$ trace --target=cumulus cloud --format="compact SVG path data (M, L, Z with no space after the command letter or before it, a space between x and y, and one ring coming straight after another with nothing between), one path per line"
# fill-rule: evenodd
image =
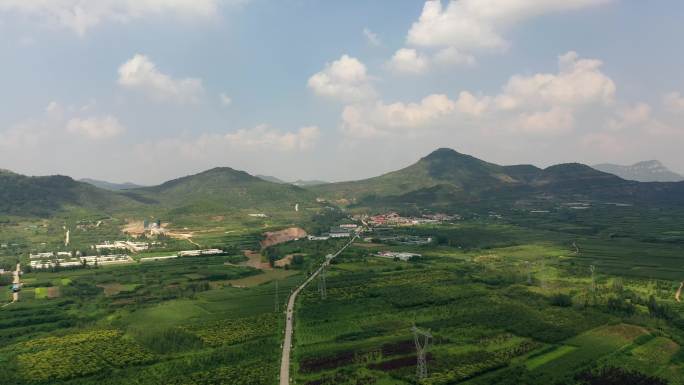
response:
M427 70L429 63L429 59L423 55L418 53L415 49L403 48L397 51L388 63L388 66L393 70L397 72L413 74L419 74L424 72Z
M665 95L663 99L664 105L670 110L676 112L684 112L684 96L682 96L680 92L672 92Z
M514 75L501 87L499 94L487 95L475 94L462 90L454 101L445 95L431 95L419 103L402 103L386 104L381 101L358 103L346 107L342 115L342 130L348 137L373 137L395 132L417 132L424 128L434 126L434 122L447 116L452 125L457 122L478 126L487 131L497 130L526 136L550 136L567 134L575 128L578 115L596 108L609 108L615 104L616 86L612 79L601 71L602 61L580 58L576 52L569 52L558 57L558 73L541 73L530 75ZM645 112L641 106L637 111L625 111L622 119L634 122ZM413 51L405 56L414 60L419 53Z
M457 110L463 114L478 117L483 115L487 110L490 107L491 99L490 97L477 97L467 91L462 91L459 96L455 104Z
M600 60L588 59L580 59L576 52L569 52L559 57L559 65L560 71L556 74L537 74L530 76L517 75L512 77L504 87L503 91L496 99L497 107L504 110L512 110L526 108L557 106L575 106L591 104L600 104L607 105L614 101L616 89L615 82L599 70L603 64Z
M552 135L561 134L569 132L573 129L575 122L573 114L570 110L559 107L555 107L547 111L541 111L528 113L524 112L517 117L511 127L513 131L526 134L541 135Z
M607 128L612 131L619 131L623 129L643 124L651 120L652 109L647 103L638 103L635 105L622 108L615 112L615 116L608 121Z
M382 45L382 42L379 36L368 28L363 28L363 33L369 45L377 47Z
M383 136L395 133L405 133L414 134L439 121L439 119L452 113L456 108L456 104L445 95L434 94L426 97L417 103L404 103L400 102L389 104L379 101L367 106L361 105L352 105L345 108L342 115L342 129L346 135L356 138L366 138Z
M232 133L224 134L223 139L226 144L234 147L260 149L265 149L286 151L305 150L312 148L320 136L320 129L316 126L309 126L303 127L295 132L282 132L273 129L265 125L261 125L251 129L242 129Z
M434 56L433 60L438 64L445 66L457 65L462 66L473 66L477 63L475 58L473 55L464 53L453 47L448 47L438 51Z
M90 29L106 22L125 23L138 19L154 16L172 15L184 19L204 19L216 17L220 6L224 4L233 4L245 2L240 0L2 0L0 4L0 13L24 15L50 26L66 28L82 36Z
M105 117L75 118L68 121L66 125L66 129L69 133L86 137L86 138L96 140L102 140L115 137L121 134L125 131L125 127L113 116L103 116Z
M169 101L184 104L199 102L201 96L204 92L204 88L201 79L193 78L176 79L159 71L155 64L147 56L140 54L136 54L135 56L120 66L118 71L119 75L118 83L121 86L128 89L140 91L155 100L163 102Z
M362 62L355 58L345 54L339 59L331 63L328 63L324 69L310 77L308 81L308 86L312 91L318 95L342 101L349 102L369 99L375 97L375 92L370 82L371 80L367 73L366 67Z
M500 50L505 49L510 45L503 35L510 27L528 19L550 13L574 10L596 6L611 0L567 0L563 1L549 0L449 0L445 8L440 0L431 0L425 2L423 10L419 20L412 25L407 37L407 44L419 47L452 47L458 50L470 52L478 50Z
M233 101L231 97L224 93L221 93L219 96L219 100L223 106L227 106L226 107L231 105Z

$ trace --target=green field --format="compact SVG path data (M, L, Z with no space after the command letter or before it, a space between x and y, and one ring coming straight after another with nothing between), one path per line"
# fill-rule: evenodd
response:
M659 378L671 384L684 384L684 332L684 306L674 301L674 293L684 273L684 261L674 218L630 213L654 224L618 220L626 211L623 207L564 217L558 212L533 221L528 214L513 210L501 218L473 217L451 224L391 228L369 234L334 260L326 274L327 298L320 298L317 279L298 297L292 375L298 384L416 384L416 352L411 329L414 325L434 336L427 353L428 377L419 384L583 384L580 379L616 372L626 378ZM333 251L339 249L345 240L286 242L262 251L264 260L302 254L287 268L261 271L246 265L240 250L258 250L262 232L291 225L280 221L264 228L264 221L250 225L229 216L214 219L185 217L181 220L201 246L222 248L232 251L223 256L189 257L121 265L25 272L20 301L0 309L0 370L6 374L1 383L14 385L159 384L276 384L284 319L282 312L288 294ZM2 228L2 243L16 244L0 250L0 264L10 271L17 261L27 264L27 252L60 247L63 218L50 221L11 222ZM83 245L119 237L123 220L113 219L92 231L74 232L73 241ZM172 254L187 247L187 241L167 239L155 249L135 255L135 259ZM346 217L338 210L301 223L310 230L323 229ZM411 252L423 255L407 262L373 256L381 251ZM429 245L405 245L381 240L409 236L433 238ZM7 292L12 276L4 274L1 283ZM642 237L631 233L638 224Z

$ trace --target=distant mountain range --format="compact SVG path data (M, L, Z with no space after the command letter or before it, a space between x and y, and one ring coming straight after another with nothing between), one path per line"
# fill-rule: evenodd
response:
M600 171L616 175L624 179L642 182L677 182L684 181L684 176L678 174L668 169L660 162L656 160L638 162L630 166L617 165L613 164L600 164L591 166Z
M448 149L438 149L409 167L373 178L357 181L320 184L303 187L251 175L245 172L223 167L169 181L157 186L141 187L115 191L98 187L63 176L29 177L5 171L0 173L0 213L21 216L48 216L73 209L86 210L125 215L151 213L173 217L233 213L239 210L257 213L267 211L295 214L295 205L299 204L299 215L311 211L306 208L321 207L317 198L324 198L335 204L360 208L387 209L468 209L484 211L488 210L539 207L569 202L586 201L601 203L627 203L646 206L669 207L673 205L684 208L684 182L646 183L631 181L577 163L557 165L543 169L530 165L500 166Z
M86 178L78 180L81 182L87 183L100 188L108 190L115 191L125 190L137 188L144 187L144 186L128 182L120 183L116 183Z
M332 200L362 207L449 208L475 208L479 209L498 208L533 207L582 200L609 202L622 202L635 204L684 205L684 183L667 183L649 184L624 180L614 175L602 172L585 165L574 163L553 166L543 169L530 165L501 166L444 148L435 151L407 168L365 180L327 184L310 188L317 193Z
M261 175L255 175L259 178L270 182L282 184L290 184L301 187L312 186L316 186L326 184L330 183L329 182L317 180L299 180L291 182L284 181L278 178L273 176Z

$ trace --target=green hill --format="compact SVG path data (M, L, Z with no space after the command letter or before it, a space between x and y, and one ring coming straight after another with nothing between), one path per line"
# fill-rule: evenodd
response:
M294 206L299 203L302 207L315 204L315 194L309 191L293 185L270 182L251 175L245 172L226 167L212 169L198 174L184 177L169 181L157 186L128 190L122 194L136 199L148 201L152 205L175 210L177 213L212 212L222 213L238 209L263 210L293 210Z
M383 206L442 207L472 205L494 208L506 206L563 200L592 200L652 204L684 204L684 183L670 183L650 184L628 181L578 163L557 165L544 169L529 165L500 166L445 148L435 151L409 167L365 180L329 184L312 188L320 196L335 200L343 199L361 206Z
M73 209L83 209L101 212L109 212L128 207L133 207L140 204L133 199L94 187L86 183L78 182L69 177L63 176L50 176L30 177L4 171L0 173L0 214L5 214L21 216L49 216L61 211Z

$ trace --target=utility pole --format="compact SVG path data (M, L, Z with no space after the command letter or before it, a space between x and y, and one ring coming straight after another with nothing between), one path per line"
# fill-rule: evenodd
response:
M278 282L276 279L275 284L275 312L277 313L279 309L279 299L278 286Z
M529 261L525 261L525 266L527 273L527 284L530 285L532 284L532 279L530 262Z
M420 330L415 326L413 326L412 331L414 335L414 340L416 348L417 354L417 361L416 376L419 381L428 377L427 366L426 353L430 343L433 337L429 332Z
M592 291L595 295L596 291L595 272L596 268L595 265L590 265L591 279L591 285Z
M327 297L326 282L325 271L325 267L323 267L319 275L318 288L319 292L321 296L321 299L325 300Z

